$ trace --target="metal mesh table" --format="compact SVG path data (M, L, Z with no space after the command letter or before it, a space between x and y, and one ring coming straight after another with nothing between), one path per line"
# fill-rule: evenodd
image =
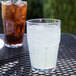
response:
M68 34L63 34L61 37L61 41L59 51L57 65L56 71L52 72L49 72L49 74L42 73L40 72L36 73L30 70L31 69L30 66L30 61L28 48L27 44L27 40L26 36L28 35L25 35L24 39L24 43L23 47L16 49L18 48L13 49L4 47L0 50L0 76L76 76L76 39L72 36ZM4 36L2 35L0 35L0 39L1 37L4 41Z

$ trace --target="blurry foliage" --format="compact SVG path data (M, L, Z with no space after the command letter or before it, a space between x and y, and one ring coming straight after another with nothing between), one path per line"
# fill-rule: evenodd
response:
M27 2L27 7L28 7L27 11L28 9L27 14L27 19L40 18L44 17L49 18L57 18L61 20L62 22L62 26L61 24L62 29L62 33L75 33L76 35L76 0L26 0ZM1 19L0 21L2 22Z
M43 10L44 14L43 12L44 16L44 17L53 18L57 18L61 20L62 22L62 26L61 24L62 30L62 32L65 33L71 33L76 34L76 0L45 0L44 5L44 10L43 8L44 12Z
M28 4L27 19L38 18L46 17L47 18L56 18L60 19L62 23L61 28L62 26L62 33L76 33L76 0L26 0Z
M28 8L27 11L28 9L27 14L27 19L39 18L43 17L43 0L26 0L27 2L27 6Z

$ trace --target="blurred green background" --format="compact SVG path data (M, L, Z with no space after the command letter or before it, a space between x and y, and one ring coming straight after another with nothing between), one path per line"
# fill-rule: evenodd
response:
M38 18L56 18L61 20L62 21L61 30L62 28L62 33L68 33L75 34L76 36L76 0L26 0L28 3L27 20L29 19ZM0 21L1 23L1 19Z

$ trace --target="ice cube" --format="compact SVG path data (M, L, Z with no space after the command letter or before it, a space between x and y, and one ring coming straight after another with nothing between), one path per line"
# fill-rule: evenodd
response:
M7 5L12 5L12 2L10 1L2 1L2 4Z
M15 3L16 5L23 6L26 4L27 6L27 2L23 1L19 1Z

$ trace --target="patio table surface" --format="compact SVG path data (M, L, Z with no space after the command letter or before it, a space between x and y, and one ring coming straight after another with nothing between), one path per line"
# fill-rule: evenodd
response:
M14 48L6 48L5 46L1 49L0 50L0 76L76 76L76 41L75 37L71 36L73 35L67 34L62 34L61 36L61 40L59 50L57 63L57 67L55 71L53 72L49 72L49 74L47 74L43 72L44 73L38 72L38 73L31 71L30 59L29 54L27 42L27 35L25 34L24 36L23 47L17 48L12 49ZM4 34L0 34L0 37L3 41L4 39Z

